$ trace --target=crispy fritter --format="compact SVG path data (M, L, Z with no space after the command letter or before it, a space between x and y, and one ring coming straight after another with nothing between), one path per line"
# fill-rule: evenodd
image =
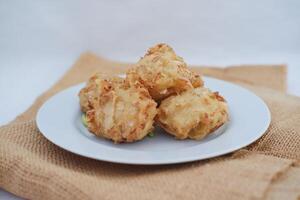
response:
M127 84L122 79L116 78L104 78L98 75L97 78L93 78L88 82L87 87L82 89L79 93L82 110L86 112L86 121L88 130L98 136L110 139L117 143L122 142L132 142L143 139L153 128L154 117L157 113L156 107L157 105L155 101L151 99L151 97L146 89L138 83L134 84Z
M203 138L224 124L228 119L228 111L227 104L222 96L219 95L218 92L212 92L206 88L197 88L181 93L181 94L172 96L162 101L160 105L158 110L158 114L156 118L157 123L164 129L169 133L173 135L178 139L184 139L189 138L199 140Z
M173 94L175 94L194 88L199 87L203 85L203 81L199 75L191 71L187 67L187 65L182 58L176 55L173 49L169 46L165 44L159 44L149 49L145 56L141 58L137 64L127 72L127 76L126 80L130 82L139 82L145 86L154 100L159 101Z

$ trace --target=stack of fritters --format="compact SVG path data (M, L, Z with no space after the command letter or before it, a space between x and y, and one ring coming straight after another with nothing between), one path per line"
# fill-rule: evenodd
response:
M212 92L208 89L203 87L203 81L199 75L189 70L182 58L176 55L172 48L165 44L158 44L148 50L145 56L140 59L136 65L129 69L124 80L117 77L107 77L97 74L90 78L86 86L79 93L81 109L86 113L87 124L88 130L96 135L110 139L116 142L131 142L140 140L146 136L153 128L154 121L169 133L173 135L178 139L201 139L228 121L228 110L226 102L223 97L216 92Z

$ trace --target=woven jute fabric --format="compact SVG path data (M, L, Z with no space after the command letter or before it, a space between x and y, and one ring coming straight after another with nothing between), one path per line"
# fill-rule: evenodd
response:
M82 55L72 68L50 89L38 98L31 107L12 122L0 128L0 187L19 196L30 199L171 199L290 199L300 199L300 99L285 93L286 75L286 69L284 65L250 66L235 66L222 69L204 66L192 68L206 76L211 76L234 82L248 88L264 99L271 111L272 119L271 125L263 137L251 145L228 155L206 160L183 164L156 166L140 166L109 163L86 158L70 153L51 143L40 134L35 122L35 115L39 108L47 99L63 89L80 82L84 81L95 72L114 74L123 73L131 64L115 62L100 58L90 53ZM239 134L244 134L242 129Z

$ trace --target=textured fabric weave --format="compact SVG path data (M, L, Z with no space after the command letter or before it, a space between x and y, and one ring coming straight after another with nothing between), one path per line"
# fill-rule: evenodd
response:
M271 126L261 139L249 146L230 154L212 159L184 164L157 166L137 166L107 163L86 158L73 154L62 149L49 142L40 134L35 122L35 115L40 106L51 96L59 91L77 83L84 81L92 74L97 71L110 74L123 73L131 64L109 61L88 53L82 55L72 68L64 75L62 79L49 90L39 97L33 105L24 113L19 116L11 123L0 128L0 187L22 197L32 199L167 199L295 199L300 198L300 105L299 98L285 94L286 74L286 68L282 65L230 67L223 69L207 67L195 68L193 69L205 75L235 82L248 88L264 99L270 108L272 116Z

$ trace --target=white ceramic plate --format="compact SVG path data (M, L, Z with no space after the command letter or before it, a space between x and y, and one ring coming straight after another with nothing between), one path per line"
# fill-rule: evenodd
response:
M42 134L50 141L60 147L71 152L87 157L99 160L118 163L151 165L149 164L167 164L188 162L215 157L221 155L237 150L250 144L260 138L267 129L270 123L270 113L267 106L261 99L251 92L241 87L225 81L205 77L204 79L206 86L214 91L218 91L224 96L228 103L230 112L230 122L221 127L215 132L203 140L199 141L189 140L177 140L165 133L162 129L156 128L154 132L155 136L151 138L147 137L143 140L138 142L127 144L115 144L108 140L94 136L84 127L81 121L81 114L79 103L78 92L85 84L80 84L69 88L57 94L48 100L40 109L37 115L37 125Z

